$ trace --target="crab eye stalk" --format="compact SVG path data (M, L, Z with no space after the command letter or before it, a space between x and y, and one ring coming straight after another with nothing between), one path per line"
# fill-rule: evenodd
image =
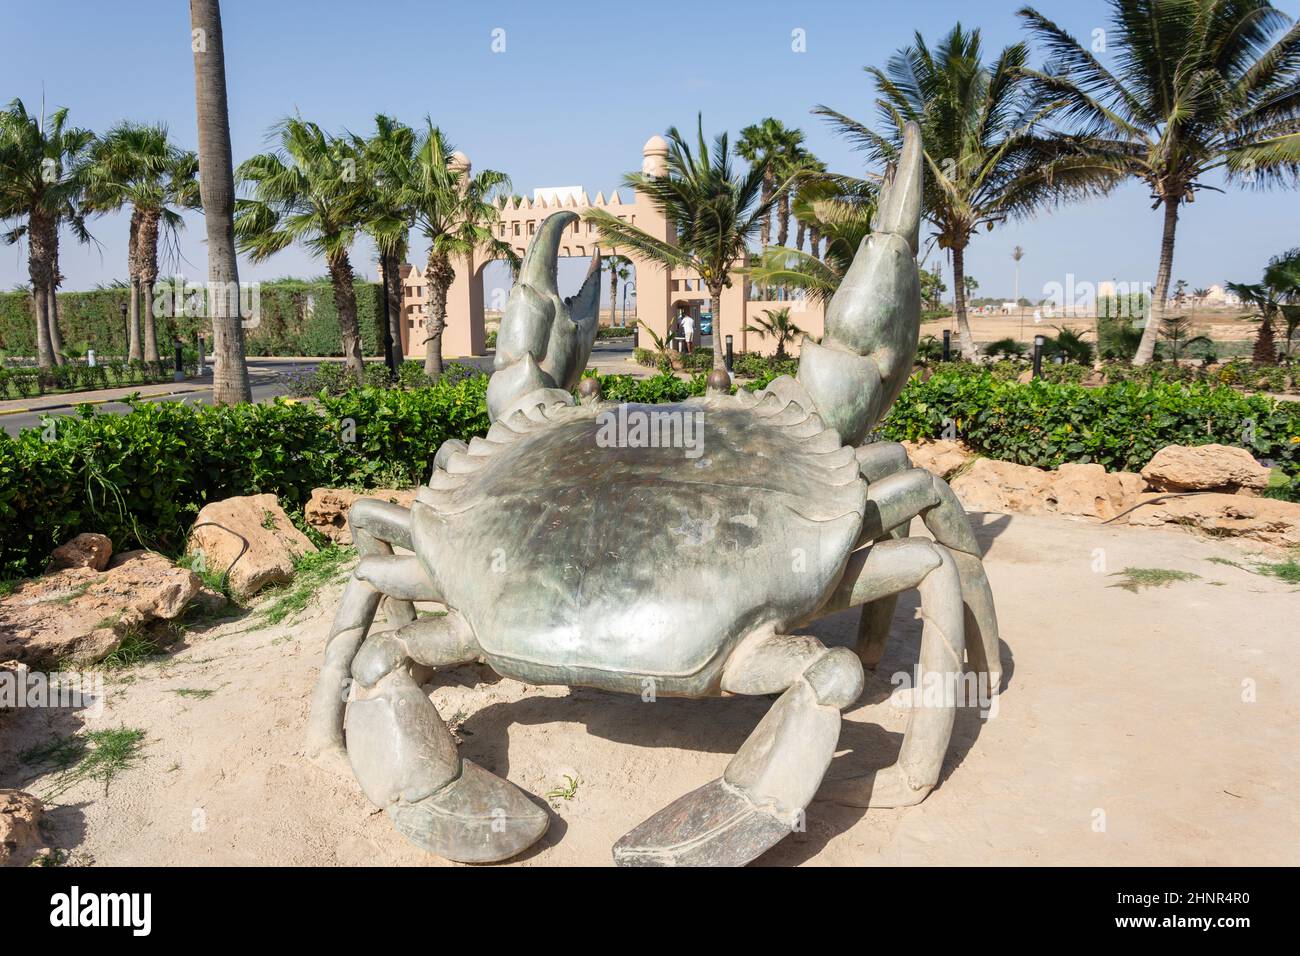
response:
M499 329L493 375L488 388L488 409L493 421L514 401L536 388L574 388L578 383L597 334L601 255L593 254L585 281L576 295L562 299L557 288L558 255L564 230L578 218L576 213L560 210L545 219L526 252L515 287L511 290Z

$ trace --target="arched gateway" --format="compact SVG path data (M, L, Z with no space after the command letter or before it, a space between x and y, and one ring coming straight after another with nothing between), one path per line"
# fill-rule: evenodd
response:
M617 191L589 199L585 191L559 193L540 189L533 199L499 200L499 219L494 228L497 237L511 244L521 257L543 219L558 209L571 209L581 216L589 208L602 208L660 239L670 242L673 231L670 223L643 197L634 191L630 202L623 202ZM695 313L710 306L708 292L694 270L670 269L622 249L603 248L606 253L617 252L631 258L636 271L636 316L663 335L678 304L685 303ZM494 257L478 253L455 262L456 277L448 292L447 324L443 334L443 354L449 358L486 353L482 272ZM744 330L764 309L791 307L793 321L807 334L819 338L823 330L823 310L817 302L801 300L768 301L750 298L745 277L737 275L721 296L721 328L715 316L715 341L723 342L726 335L733 335L736 351L774 352L776 344ZM408 264L402 266L402 353L411 358L423 358L430 296L423 270ZM598 247L596 225L579 219L566 232L559 255L587 257ZM650 176L666 173L667 142L656 134L643 146L641 170ZM463 154L459 158L468 172L470 162ZM790 350L797 353L797 341Z

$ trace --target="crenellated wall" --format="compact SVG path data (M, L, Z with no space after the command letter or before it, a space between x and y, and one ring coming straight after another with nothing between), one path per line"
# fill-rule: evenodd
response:
M567 208L582 216L592 208L603 209L659 239L672 242L671 224L643 197L635 191L626 203L617 191L597 193L593 200L582 190L576 195L501 200L494 232L522 257L533 235L548 215ZM696 312L709 309L708 294L692 270L669 270L659 264L618 248L602 248L603 253L626 255L635 265L636 317L662 334L666 332L679 302ZM443 353L446 358L485 354L483 270L494 258L478 252L455 263L456 277L448 293L447 324L443 334ZM720 342L731 333L736 351L775 351L775 343L744 331L751 318L766 308L789 306L805 310L791 318L810 335L820 336L822 327L821 306L813 302L750 302L744 277L737 275L722 296ZM416 359L424 355L429 289L422 269L405 264L402 268L403 353ZM585 257L593 255L598 247L596 225L579 219L567 230L559 255ZM666 168L667 143L656 135L643 146L642 172L659 176Z

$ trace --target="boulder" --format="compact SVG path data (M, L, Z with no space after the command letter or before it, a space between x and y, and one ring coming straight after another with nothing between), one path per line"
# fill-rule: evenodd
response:
M295 527L272 494L235 497L208 504L198 514L187 547L187 553L202 557L205 567L218 573L227 574L229 591L237 600L244 600L270 584L286 583L292 579L296 559L316 549L307 537Z
M47 570L84 567L99 571L105 570L112 555L112 540L105 535L96 533L81 533L55 549L52 553Z
M26 867L45 850L45 842L40 833L39 826L44 810L42 802L32 795L22 791L10 789L0 789L0 866L11 867Z
M1079 464L1063 464L1057 471L1047 473L1051 476L1045 497L1047 512L1073 517L1082 517L1109 520L1137 502L1145 484L1139 474L1126 472L1107 473L1101 465L1093 463Z
M315 488L304 508L304 515L308 525L338 545L351 545L352 534L347 522L347 512L358 498L373 498L409 507L415 499L416 489L376 489L363 492L355 492L347 489L331 488Z
M83 567L66 569L22 582L0 601L0 660L11 659L37 667L58 665L61 661L95 662L113 652L128 633L141 633L159 621L177 618L201 589L201 580L191 571L178 567L162 555L145 551L134 551L115 556L104 573Z
M974 458L975 454L963 442L944 439L922 439L916 442L905 441L901 443L907 451L913 466L923 468L942 478L947 479Z
M1157 491L1193 491L1210 490L1234 493L1243 490L1250 493L1267 488L1270 470L1257 462L1246 449L1212 443L1198 446L1171 445L1159 450L1140 472L1150 489Z
M1075 518L1110 519L1137 502L1143 483L1141 477L1132 473L1108 473L1098 464L1067 464L1055 471L979 457L951 485L968 510L1052 514Z
M1170 524L1196 528L1216 536L1230 535L1285 547L1300 546L1300 504L1267 498L1224 493L1204 493L1181 497L1169 497L1158 494L1141 495L1141 506L1121 520L1132 526L1155 526Z

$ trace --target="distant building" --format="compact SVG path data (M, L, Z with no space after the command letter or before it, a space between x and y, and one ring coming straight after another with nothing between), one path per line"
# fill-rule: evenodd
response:
M602 208L664 241L674 240L670 222L637 192L625 204L617 192L590 198L580 186L535 188L532 198L499 199L500 218L493 228L496 238L509 243L521 258L542 220L557 210L570 209L580 215L590 208ZM808 335L818 339L824 330L824 311L820 302L802 297L766 301L750 296L757 291L738 274L721 296L721 317L714 316L715 340L721 345L730 334L736 351L775 352L776 342L748 330L766 309L790 307L792 320ZM666 334L672 317L681 309L697 317L710 310L709 293L694 270L669 269L628 252L607 249L624 254L633 262L637 317L661 334ZM492 255L475 253L454 262L455 277L447 296L447 324L442 336L445 357L485 354L483 269L493 260ZM422 269L405 263L401 267L402 354L413 357L423 356L431 300L428 281ZM596 225L581 220L566 229L560 256L589 257L597 250ZM649 175L664 175L668 148L662 137L654 136L643 147L641 171ZM468 174L470 159L458 153L458 160ZM787 345L787 351L798 354L798 341Z

